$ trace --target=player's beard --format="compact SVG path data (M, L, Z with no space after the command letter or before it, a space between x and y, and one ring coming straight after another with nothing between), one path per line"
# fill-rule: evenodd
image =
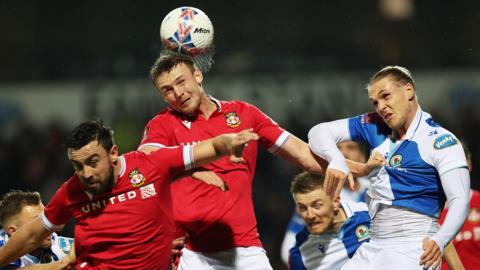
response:
M110 164L108 174L105 180L100 182L98 182L98 187L95 187L88 190L90 193L95 194L97 195L105 192L110 191L113 189L114 181L114 167L111 165Z

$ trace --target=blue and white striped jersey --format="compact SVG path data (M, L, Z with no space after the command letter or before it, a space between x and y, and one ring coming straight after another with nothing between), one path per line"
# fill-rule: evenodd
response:
M52 245L50 249L45 250L40 256L40 258L27 254L16 260L11 263L10 266L15 266L19 268L25 267L30 265L44 263L48 263L52 261L56 261L63 257L68 255L72 247L74 240L73 238L58 236L55 232L51 236ZM8 241L9 237L4 230L0 230L0 247L4 245Z
M369 204L370 214L373 218L380 204L392 205L406 208L431 217L438 217L445 203L445 196L439 176L450 170L467 166L465 156L461 145L454 135L434 122L429 114L419 109L408 129L404 140L400 141L392 140L392 131L376 113L365 114L348 119L349 131L352 140L368 143L372 151L377 151L383 154L388 164L369 176L370 184L368 195L372 200Z
M368 241L370 237L370 219L366 203L358 203L342 201L341 203L342 207L345 212L347 219L341 227L339 233L334 233L330 232L319 235L314 235L309 233L306 227L296 235L296 242L294 247L290 250L289 265L289 269L294 270L332 270L339 269L352 257L359 246L363 243Z

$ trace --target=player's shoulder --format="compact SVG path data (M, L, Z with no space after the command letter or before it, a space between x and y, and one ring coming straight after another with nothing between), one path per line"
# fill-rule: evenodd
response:
M366 124L385 125L386 127L386 124L378 113L374 112L367 112L360 115L353 117L353 118L358 120L360 123L361 124Z
M417 131L424 143L426 143L432 146L430 149L432 150L438 150L446 148L460 143L457 137L453 133L436 122L433 119L428 113L425 113L426 117L421 120L422 127Z
M255 106L245 101L236 99L232 99L234 100L216 100L216 102L221 104L222 108L223 111L223 109L240 108L251 108L255 107L256 108Z
M170 108L165 108L159 112L151 119L149 121L147 125L158 124L163 124L168 123L168 120L171 119L176 118L178 117L178 113L174 110Z
M296 233L295 237L296 241L296 245L300 245L306 241L308 240L310 233L307 228L306 226L302 226L304 227L297 233Z
M368 207L366 203L362 202L355 202L346 200L342 200L341 203L347 217L348 218L355 216L368 214Z

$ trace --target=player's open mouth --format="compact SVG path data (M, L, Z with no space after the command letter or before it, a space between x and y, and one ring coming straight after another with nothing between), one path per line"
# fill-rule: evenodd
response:
M187 104L190 99L191 98L189 98L187 98L187 99L181 102L181 104L182 106L186 104L186 102Z
M391 119L393 116L393 114L392 113L389 113L385 114L383 118L387 121Z

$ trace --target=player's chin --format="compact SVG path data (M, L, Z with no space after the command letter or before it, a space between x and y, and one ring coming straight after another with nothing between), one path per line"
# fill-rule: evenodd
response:
M308 229L311 234L313 234L317 235L322 234L326 231L327 227L322 223L313 223L308 225Z

